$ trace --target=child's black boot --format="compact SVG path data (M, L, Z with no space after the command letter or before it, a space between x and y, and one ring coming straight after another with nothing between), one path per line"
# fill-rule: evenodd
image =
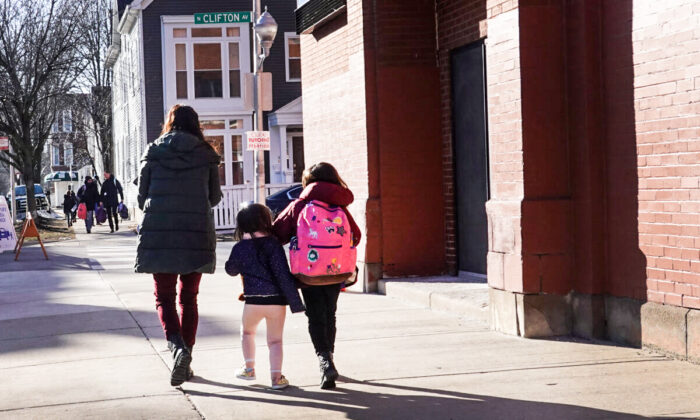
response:
M321 375L321 383L320 385L322 389L332 389L336 386L335 382L339 375L337 370L333 362L332 354L329 352L318 352L319 363Z

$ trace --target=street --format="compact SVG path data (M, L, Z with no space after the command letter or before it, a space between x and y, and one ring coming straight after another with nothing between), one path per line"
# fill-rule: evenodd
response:
M195 378L180 389L169 387L169 355L155 309L151 278L132 271L136 240L134 233L124 230L108 235L104 226L95 228L93 235L78 233L76 240L48 244L49 261L44 260L37 245L27 246L17 263L9 253L0 254L0 369L4 380L0 382L0 418L163 418L212 419L227 418L474 419L497 418L539 419L644 418L697 418L700 414L700 398L688 397L699 393L700 367L635 349L573 340L527 340L490 331L486 323L431 311L380 295L342 293L339 304L336 360L342 377L335 392L318 389L318 370L303 314L287 315L284 373L293 385L285 391L269 391L267 352L262 325L258 333L257 381L245 382L235 379L232 371L242 363L239 332L242 303L235 300L241 288L239 279L227 276L222 268L233 243L219 242L217 274L203 277L200 294L200 322L193 364ZM85 232L79 223L76 232Z

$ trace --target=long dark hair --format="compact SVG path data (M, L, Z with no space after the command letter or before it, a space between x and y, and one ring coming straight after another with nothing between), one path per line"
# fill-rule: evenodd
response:
M335 184L347 189L347 185L340 176L335 168L329 163L321 162L311 166L311 167L305 169L302 176L302 186L305 187L312 183L321 181Z
M186 132L195 136L205 142L201 128L198 115L192 107L180 104L176 104L169 110L162 130L161 135L174 131L181 131Z
M234 235L234 240L239 241L243 239L243 235L247 233L252 235L256 232L262 232L268 235L272 235L272 216L269 208L261 204L253 203L242 208L238 213L236 217L236 224L237 226Z

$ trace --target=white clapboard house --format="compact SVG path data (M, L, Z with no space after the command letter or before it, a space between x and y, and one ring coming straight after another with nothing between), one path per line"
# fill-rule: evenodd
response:
M114 0L114 32L106 63L114 72L113 98L115 161L115 174L125 187L126 200L129 207L136 208L136 187L133 182L137 178L140 158L148 144L159 136L165 114L172 105L180 103L192 106L199 113L206 138L223 157L220 173L224 198L214 211L217 229L235 228L235 215L241 202L253 200L254 153L245 151L245 132L253 128L252 98L248 97L244 85L246 74L252 72L252 23L195 23L194 13L250 11L252 2L235 0ZM271 151L266 153L266 187L269 194L299 182L304 166L301 91L300 39L295 31L294 0L272 0L263 2L279 24L277 36L263 70L272 73L273 110L265 114L265 128L271 131Z

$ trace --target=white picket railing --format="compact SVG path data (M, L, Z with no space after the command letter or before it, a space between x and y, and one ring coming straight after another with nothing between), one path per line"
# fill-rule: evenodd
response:
M221 201L214 209L214 216L215 226L216 230L233 229L237 226L235 218L243 203L253 201L254 195L253 187L246 185L238 185L234 186L223 186L222 189L223 196ZM294 184L266 184L265 189L266 193L266 197L276 192L286 188Z

